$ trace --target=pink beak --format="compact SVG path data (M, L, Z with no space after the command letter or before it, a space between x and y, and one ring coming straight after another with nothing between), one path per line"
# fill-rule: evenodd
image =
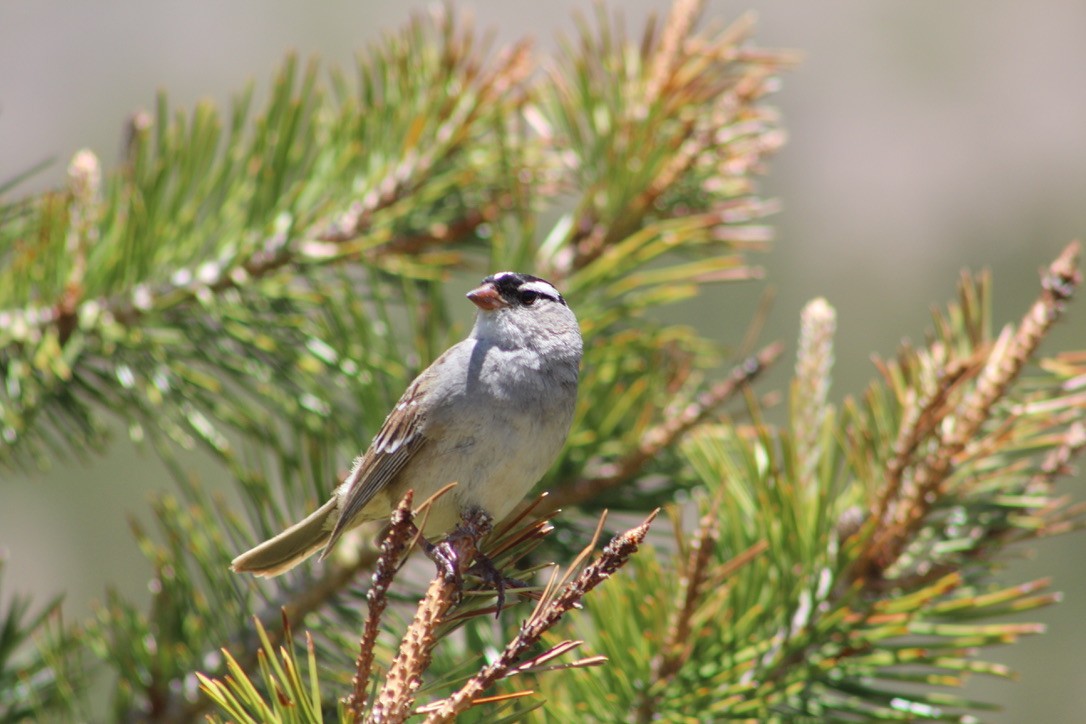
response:
M491 311L500 308L509 306L507 302L502 298L494 284L487 282L467 293L466 297L479 308L483 310Z

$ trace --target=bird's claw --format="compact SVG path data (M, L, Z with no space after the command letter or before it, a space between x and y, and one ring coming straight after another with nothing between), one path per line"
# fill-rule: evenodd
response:
M496 603L495 618L499 617L504 607L505 599L505 592L507 588L527 588L529 584L521 580L507 576L493 564L490 558L478 551L472 566L468 569L468 573L478 576L487 585L494 588L496 592Z

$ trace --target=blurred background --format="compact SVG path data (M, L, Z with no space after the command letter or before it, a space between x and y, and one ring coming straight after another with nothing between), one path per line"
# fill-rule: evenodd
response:
M705 20L721 24L752 8L758 13L757 43L802 50L804 63L788 75L772 103L781 109L790 140L770 167L762 191L782 201L773 251L761 259L777 295L763 339L795 340L801 306L812 297L825 295L838 313L834 398L860 391L874 373L870 354L891 355L902 338L920 339L929 323L929 307L951 298L960 268L991 267L995 280L996 325L1018 319L1039 289L1037 271L1086 225L1086 3L1056 0L1022 3L844 0L805 3L710 1ZM395 0L308 3L256 0L149 3L133 0L78 3L32 0L5 0L0 6L0 181L50 158L54 163L18 190L26 194L62 183L67 162L79 148L91 148L109 169L119 156L123 126L131 111L153 108L156 91L165 90L174 109L207 97L222 105L252 79L264 90L287 50L349 70L356 52L380 33L397 28L426 3ZM144 599L149 568L133 545L127 520L147 518L151 492L171 487L166 471L148 450L134 447L120 430L104 456L83 463L60 461L47 475L0 478L0 551L6 557L4 590L32 593L40 601L65 591L67 618L84 616L109 586ZM987 655L1020 672L1020 681L974 680L966 693L1005 704L990 721L1079 721L1086 706L1086 625L1086 566L1081 565L1086 536L1057 538L1019 554L1004 573L1008 583L1052 575L1066 602L1030 616L1048 623L1048 634ZM555 34L571 31L574 10L591 13L591 3L555 0L544 4L461 0L455 4L505 43L530 34L541 53L555 48ZM738 341L765 284L717 289L689 309L696 323L715 338ZM1086 348L1086 299L1080 298L1045 349ZM628 0L620 4L632 36L638 36L645 14L668 10L663 0ZM1086 499L1086 477L1064 482L1064 493ZM223 474L195 456L190 462L206 481ZM784 388L788 362L761 389Z

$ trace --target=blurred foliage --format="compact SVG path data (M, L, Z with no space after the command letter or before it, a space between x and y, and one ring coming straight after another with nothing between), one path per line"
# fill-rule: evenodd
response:
M84 673L69 655L79 643L73 639L79 635L75 630L68 630L59 624L61 599L56 599L32 614L32 604L24 595L11 595L1 587L5 607L0 612L0 721L21 721L37 717L46 712L79 711L74 699L84 682ZM39 655L25 662L21 655L31 640L39 641ZM4 569L0 560L0 575Z
M214 710L233 721L312 721L359 716L336 699L380 688L420 590L411 565L397 577L371 647L375 667L353 684L362 623L374 599L363 579L378 553L362 541L269 582L229 574L227 561L321 502L411 378L465 331L456 323L459 281L501 269L529 269L562 287L581 323L586 345L577 418L567 447L540 486L551 494L484 544L502 570L533 581L546 606L516 596L495 622L490 592L470 576L467 595L444 611L413 699L431 719L472 682L492 684L505 651L516 677L459 715L465 721L833 718L958 719L987 705L948 694L967 674L1010 675L977 651L1042 629L1002 618L1056 602L1046 580L996 588L991 575L1008 545L1075 529L1082 519L1051 487L1086 443L1086 352L1068 351L1031 366L1032 355L1078 285L1077 247L1071 246L1046 272L1038 301L1020 322L993 334L988 277L962 277L959 300L937 315L929 340L877 365L881 376L860 399L831 404L834 314L825 304L807 307L785 423L767 425L749 385L781 352L774 344L748 359L654 313L713 284L760 278L748 255L765 247L773 204L757 197L757 177L784 140L775 111L764 102L793 56L753 46L749 17L710 32L699 29L700 3L682 1L634 38L601 7L551 57L537 57L525 43L494 50L448 7L418 18L361 54L353 74L286 61L260 110L248 88L225 115L209 104L178 113L160 96L155 113L132 116L123 164L105 171L89 150L72 158L67 189L13 199L23 174L0 184L0 468L18 471L103 451L110 417L157 451L176 478L176 492L156 500L151 530L133 524L134 538L154 568L147 611L112 592L92 620L66 625L58 601L38 608L6 591L0 621L0 718L19 722L52 714L89 720L87 683L100 675L112 682L111 720L192 721ZM587 596L580 576L611 577L615 541L591 564L584 544L603 506L619 521L639 520L663 502L674 532L657 522L641 555L620 558L630 568ZM177 461L180 450L206 449L232 476L230 491L208 491ZM546 571L545 560L565 560L562 577ZM540 517L560 507L552 528Z

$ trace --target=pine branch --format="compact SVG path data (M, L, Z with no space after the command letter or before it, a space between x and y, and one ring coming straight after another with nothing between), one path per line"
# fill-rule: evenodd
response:
M759 210L756 201L735 202L730 191L726 200L716 212L700 217L693 217L667 233L690 234L692 240L709 239L714 246L720 243L740 245L733 241L749 220L769 210L768 206ZM689 289L691 284L709 283L725 279L746 277L742 269L734 269L734 257L720 257L724 263L717 264L708 271L704 268L677 267L671 274L640 277L635 268L629 279L644 287L649 284L655 289L668 290L675 285ZM703 394L695 392L694 397L695 401L686 412L696 416L696 420L686 419L691 428L696 424L705 420L712 414L712 408L718 407L732 395L738 383L733 381L732 385L724 384ZM586 335L591 335L594 328L603 331L602 326L594 325L591 310L582 315ZM643 448L639 454L643 457L638 465L643 466L655 455L652 449ZM645 242L652 241L661 231L655 228L648 230L644 237ZM574 296L577 290L570 290L570 298L580 311L583 305ZM358 224L357 220L348 219L342 226L349 229ZM777 354L774 350L765 352L766 364ZM718 51L719 46L707 46L703 52L707 54ZM653 443L663 450L669 441L662 439ZM684 430L678 429L668 433L676 436ZM749 377L754 377L758 370L748 370ZM666 409L660 409L660 415L671 415ZM651 262L654 256L646 256L643 263ZM719 42L734 42L735 38L725 38ZM726 232L721 229L721 225L728 225L731 230ZM674 247L672 240L660 248ZM632 466L629 474L634 474L639 468ZM324 588L326 593L333 594L333 588ZM752 124L747 130L754 132L756 127ZM643 299L651 301L652 295L645 295ZM673 377L667 384L676 383ZM722 59L724 55L718 53L717 58ZM698 405L704 405L697 413ZM274 604L269 610L277 608ZM711 98L708 93L704 98Z
M695 542L661 561L641 560L633 574L588 603L575 639L625 665L599 668L591 681L538 679L549 720L574 718L583 702L605 697L610 708L641 721L697 714L701 718L959 719L991 705L947 693L970 673L1008 677L1010 670L982 660L979 649L1043 632L1043 625L998 620L1059 602L1046 580L996 588L989 575L1009 545L1080 527L1086 508L1052 496L1051 481L1083 447L1085 365L1074 352L1040 362L1047 375L1018 379L1028 350L1043 331L1029 320L1051 322L1075 275L1072 246L1057 262L1041 299L1022 323L1024 343L1011 355L1013 335L993 345L987 338L987 278L963 277L961 302L936 317L937 332L925 349L904 349L896 362L880 364L884 385L874 385L860 404L847 400L840 418L826 399L829 364L797 364L792 416L785 428L770 427L756 416L752 426L700 425L682 438L682 454L707 494ZM843 523L865 494L876 504L888 484L885 471L900 471L894 507L912 499L916 469L961 431L960 415L983 394L988 413L956 455L925 515L895 565L881 577L856 578L854 572L873 539L887 531L874 520L852 527ZM725 564L745 549L762 552L726 574ZM814 400L818 414L800 414Z
M57 625L60 617L61 598L56 598L31 614L31 601L26 596L16 595L5 601L4 609L0 613L0 720L14 722L27 720L44 712L56 714L72 707L77 694L87 685L86 674L78 665L76 636ZM36 639L46 641L41 650L33 651L27 644ZM2 582L4 560L0 557L0 582Z
M659 651L652 661L648 681L652 683L642 691L635 705L634 714L636 722L651 722L656 715L661 696L693 653L693 647L690 643L697 635L694 629L694 620L708 585L722 586L731 574L765 551L766 545L763 540L737 556L721 568L712 565L712 557L719 540L719 506L714 504L709 513L701 517L689 549L688 557L679 581L678 598L681 603L672 609L672 619L668 626L667 635Z
M422 675L430 666L432 649L437 639L437 629L462 594L462 575L469 562L476 558L478 541L492 530L492 521L487 513L477 512L443 542L445 548L436 556L448 564L452 574L440 566L425 595L416 610L415 617L402 637L398 654L393 660L367 720L371 722L402 722L411 714L416 694L422 683Z
M379 631L379 624L388 602L387 597L389 588L405 554L409 552L413 539L411 507L413 496L410 490L393 513L389 530L381 546L381 553L376 563L369 591L367 595L368 611L356 661L352 692L345 700L347 710L355 722L360 722L364 718L366 703L366 692L371 676L374 658L374 648Z
M440 708L428 715L426 722L433 724L450 721L475 703L479 695L508 673L519 659L552 627L593 589L622 567L643 541L656 514L655 510L642 524L614 537L604 549L597 561L589 565L577 576L550 595L544 595L530 618L521 625L519 633L507 646L495 662L485 667L464 686L446 700ZM582 555L592 550L592 542Z
M465 610L451 616L463 593L461 580L439 569L401 640L399 651L391 662L371 708L367 713L364 694L370 683L377 627L384 611L388 586L400 569L394 561L408 548L413 527L409 496L400 506L392 528L386 535L381 567L368 594L371 604L356 665L356 675L344 714L356 721L402 721L414 713L428 713L430 719L444 721L472 706L518 699L521 693L486 697L479 695L503 676L596 666L604 662L598 656L558 665L548 663L579 645L575 641L565 642L525 659L526 652L588 593L623 566L642 541L655 513L639 526L613 539L596 561L574 576L582 560L590 554L601 531L570 566L563 583L549 586L536 610L508 645L499 662L483 667L451 696L417 708L413 706L426 672L431 667L433 647L454 628L486 614L486 609ZM231 677L219 680L202 674L197 676L210 701L234 719L246 722L268 720L282 710L297 707L309 718L321 699L316 675L313 639L307 634L310 686L307 691L302 685L302 675L291 645L283 647L276 657L272 640L259 620L255 622L262 646L256 657L269 694L262 694L247 670L229 652L223 651ZM488 560L510 563L531 549L531 540L542 534L539 522L508 526L488 542ZM453 558L462 571L475 555L475 533L450 538L449 544L459 555ZM291 640L289 619L283 614L283 637ZM480 532L481 519L471 523L472 530ZM511 559L506 555L517 548Z
M771 344L745 360L724 379L684 406L673 406L664 413L662 422L648 430L642 437L639 445L619 461L601 466L592 477L584 478L558 488L547 500L549 509L556 510L597 499L604 491L623 485L639 475L647 464L664 450L678 443L686 433L707 421L713 413L751 383L775 361L784 350L781 344Z
M347 264L429 279L460 258L450 247L471 245L481 227L497 218L509 203L507 173L528 165L489 141L500 122L520 105L530 57L522 44L494 62L449 15L441 14L430 24L417 19L401 38L391 38L360 65L360 99L344 92L336 105L324 99L312 64L300 79L292 58L277 78L267 110L247 129L248 95L238 99L229 131L224 136L217 113L209 105L171 122L163 99L156 117L132 124L129 164L121 173L105 180L92 153L83 151L73 160L68 197L31 206L33 214L8 219L0 229L0 253L15 248L0 306L0 360L7 377L0 464L44 463L60 441L82 451L100 443L102 427L93 412L105 408L144 430L176 438L190 431L216 454L229 454L215 423L260 436L251 403L264 403L266 412L319 432L302 400L321 411L336 400L286 375L242 404L208 379L216 376L243 386L302 364L319 369L328 362L305 347L341 348L320 326L298 324L317 309L349 306L358 285L330 284L324 271ZM387 70L414 52L414 73L396 79ZM392 159L387 165L359 160L359 141L377 158ZM38 248L21 249L23 238L42 238ZM399 104L414 93L426 106ZM260 312L281 315L267 325ZM258 370L234 368L240 358ZM244 327L250 322L264 331L256 335ZM229 359L213 354L226 346Z
M993 405L1003 397L1060 314L1081 280L1077 264L1080 248L1077 242L1067 246L1042 276L1042 293L1015 329L1006 329L989 353L974 387L953 412L954 426L933 451L917 462L910 489L900 498L890 489L883 497L895 496L894 500L879 504L877 510L887 507L890 519L878 518L880 524L873 534L855 574L860 577L877 577L896 561L939 497L956 458L973 442L981 427L989 418ZM896 463L889 472L893 475L901 463Z

